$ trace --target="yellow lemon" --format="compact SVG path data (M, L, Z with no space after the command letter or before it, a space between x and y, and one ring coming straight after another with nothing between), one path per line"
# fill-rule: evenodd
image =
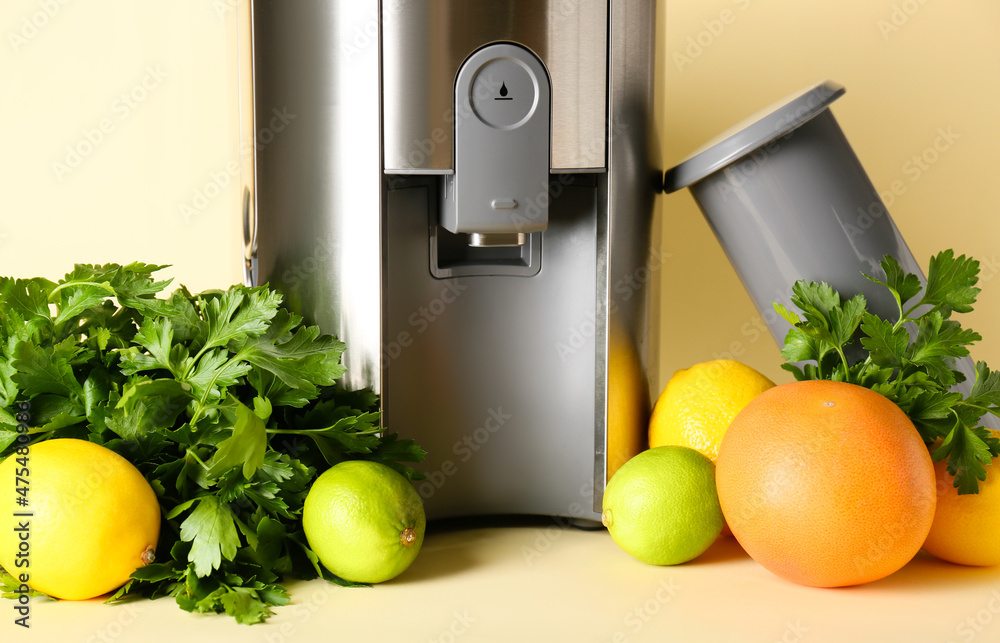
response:
M995 464L988 466L986 480L979 483L979 493L959 495L953 484L954 478L946 472L946 461L939 461L934 466L937 480L937 504L930 532L923 546L924 551L944 560L964 565L989 566L1000 564L1000 468ZM1000 433L993 431L994 437L1000 437Z
M58 598L79 600L96 597L119 588L136 569L152 561L159 535L160 509L155 493L139 471L123 457L101 445L78 439L53 439L30 445L26 452L9 456L0 466L0 565L18 579L25 573L30 588Z
M699 451L714 462L718 456L719 446L730 424L739 411L760 393L774 386L772 381L751 367L733 360L721 359L699 363L675 373L656 402L649 425L649 447L668 445L686 446Z
M623 465L609 482L604 495L602 521L616 543L629 554L647 563L658 565L672 565L687 562L704 552L718 537L725 524L715 485L715 466L707 457L688 447L664 446L643 451Z
M422 545L426 526L426 518L421 498L406 478L386 465L370 461L350 460L335 465L319 476L313 484L304 502L302 516L303 528L309 545L326 568L343 579L361 583L377 583L391 579L406 570L416 557Z
M647 383L638 354L627 332L613 318L609 338L607 433L607 481L626 462L646 447L646 433L649 417L649 396Z

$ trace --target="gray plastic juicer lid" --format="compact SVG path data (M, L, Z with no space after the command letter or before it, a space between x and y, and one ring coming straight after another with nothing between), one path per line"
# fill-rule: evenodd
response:
M699 181L748 154L795 129L824 110L845 92L844 87L830 81L824 81L786 98L756 113L723 133L693 153L678 165L665 172L663 190L669 194Z

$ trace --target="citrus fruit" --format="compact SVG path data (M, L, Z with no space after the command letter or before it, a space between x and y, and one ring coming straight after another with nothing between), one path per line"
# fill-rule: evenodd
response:
M628 332L613 320L609 334L607 437L607 466L606 481L610 479L622 465L646 447L646 433L649 415L649 396L647 384L639 358Z
M139 471L123 457L101 445L78 439L53 439L29 445L27 455L14 453L0 464L0 564L13 575L28 574L27 586L56 598L78 600L96 597L116 589L125 583L133 572L153 560L160 527L160 509L155 493ZM27 498L27 505L18 504L18 498ZM17 488L28 489L23 496L16 492Z
M947 561L964 565L989 566L1000 564L1000 473L1000 467L993 465L988 466L986 480L979 483L979 493L959 495L954 485L954 479L946 470L946 461L939 461L934 467L937 480L937 504L933 523L923 547L928 553ZM992 435L1000 437L995 430Z
M774 386L772 381L749 366L733 360L719 359L696 364L692 367L676 371L656 402L649 424L649 446L678 445L696 449L714 461L718 455L719 445L732 420L743 407L762 392Z
M829 381L799 381L777 386L761 394L737 415L722 442L717 463L717 486L722 509L734 536L752 558L777 575L800 584L824 587L855 585L883 578L905 565L921 547L930 528L935 508L935 477L927 447L907 416L886 397L858 385Z
M346 580L363 583L379 583L395 577L407 569L416 557L423 542L426 524L425 512L420 497L406 478L385 464L351 459L333 466L318 477L307 494L302 515L304 531L310 546L327 569Z
M715 466L706 456L688 447L664 446L643 451L624 464L609 481L604 494L602 521L615 542L629 554L647 563L658 565L672 565L687 562L702 554L720 534L723 524L723 517L715 487Z

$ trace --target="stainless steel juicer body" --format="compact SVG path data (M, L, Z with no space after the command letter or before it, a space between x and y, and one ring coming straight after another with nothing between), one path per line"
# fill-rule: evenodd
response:
M253 158L245 177L245 240L247 281L275 285L294 309L347 343L345 387L370 387L381 394L384 426L416 441L429 452L420 467L428 478L417 483L430 517L518 513L598 519L608 468L609 364L644 363L649 347L646 285L659 260L650 251L649 234L656 179L652 123L655 3L647 0L382 0L253 0L252 10L252 107ZM613 400L612 431L643 432L642 425L616 426L619 417L643 417L634 397ZM260 136L275 113L287 115L282 131Z

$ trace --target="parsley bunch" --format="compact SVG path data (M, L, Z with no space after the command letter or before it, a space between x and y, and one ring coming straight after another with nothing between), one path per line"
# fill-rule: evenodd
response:
M412 479L420 475L404 463L420 461L425 453L411 441L380 432L377 397L370 391L344 392L335 383L345 370L340 363L344 345L281 306L281 296L267 287L237 286L193 295L183 286L166 298L157 298L170 281L154 281L151 274L165 266L135 264L79 265L62 280L0 278L0 457L10 453L17 436L17 403L29 403L33 441L70 436L102 444L130 460L154 487L164 516L155 562L140 569L112 600L128 595L173 596L185 611L228 613L243 623L261 622L273 613L269 607L289 602L281 578L323 578L346 585L323 568L305 540L300 517L306 493L317 474L341 460L359 458L383 462Z
M980 262L947 249L931 259L925 285L917 275L904 272L897 260L887 254L881 262L884 280L865 275L871 281L888 289L897 305L898 317L885 320L868 311L865 297L860 293L845 302L829 284L800 280L793 285L792 303L801 310L801 316L779 304L773 304L776 311L794 326L787 334L781 356L790 362L811 362L800 366L790 363L781 365L798 379L830 379L862 385L888 397L908 415L928 446L937 445L931 455L936 462L948 457L947 468L959 493L978 493L978 481L986 479L986 468L1000 452L1000 441L978 424L985 413L1000 415L1000 372L992 372L983 361L975 364L975 380L965 396L954 387L967 379L953 361L970 355L967 347L982 337L951 318L952 312L970 312L980 290L977 285Z

